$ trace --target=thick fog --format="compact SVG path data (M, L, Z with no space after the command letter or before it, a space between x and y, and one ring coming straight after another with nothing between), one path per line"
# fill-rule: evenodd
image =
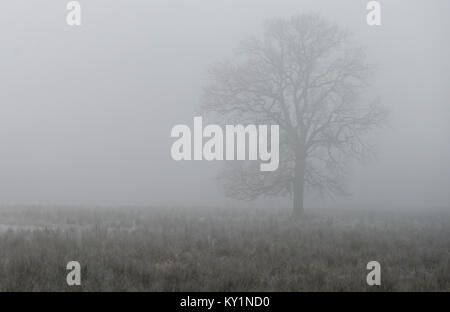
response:
M207 81L207 69L210 64L234 55L236 46L244 37L261 34L263 20L272 17L289 17L295 14L318 12L324 17L345 27L355 34L354 40L365 47L369 62L376 64L377 71L373 79L372 91L390 111L389 125L379 131L377 158L367 164L354 166L349 184L352 196L331 201L308 197L308 206L325 205L379 207L450 208L450 41L449 1L382 0L382 26L369 27L366 22L366 1L307 0L176 0L104 0L82 1L82 27L69 27L66 23L66 1L38 0L1 1L0 10L0 204L141 205L175 204L192 205L224 205L225 197L214 181L220 162L195 161L175 162L170 155L172 139L169 132L174 125L182 123L190 125L199 108L203 86ZM269 202L289 205L288 201L280 199Z

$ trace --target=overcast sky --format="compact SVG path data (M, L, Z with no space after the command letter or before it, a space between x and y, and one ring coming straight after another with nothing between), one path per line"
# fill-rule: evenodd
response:
M441 207L450 207L450 24L449 20L450 4L448 0L421 1L401 0L382 1L382 27L369 27L366 23L366 0L342 0L238 0L86 0L82 1L82 27L69 27L66 23L66 1L42 0L17 0L0 2L0 204L100 204L104 205L173 203L196 204L223 204L223 196L214 183L215 171L220 164L205 162L174 162L170 156L170 130L177 123L191 123L199 104L208 65L225 57L232 57L237 43L248 36L260 34L263 20L272 17L288 17L294 14L317 12L355 33L355 41L366 47L369 62L377 64L377 74L373 80L373 90L391 112L390 126L381 132L378 141L378 160L363 166L355 166L350 184L353 196L335 200L337 205ZM318 205L314 197L308 202Z

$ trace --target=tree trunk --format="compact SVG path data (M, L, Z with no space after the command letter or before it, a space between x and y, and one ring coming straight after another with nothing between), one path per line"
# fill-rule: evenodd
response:
M292 214L294 219L301 219L304 214L304 191L305 181L304 183L305 177L305 158L302 153L297 153L296 161L295 166L294 180L293 199L293 209Z

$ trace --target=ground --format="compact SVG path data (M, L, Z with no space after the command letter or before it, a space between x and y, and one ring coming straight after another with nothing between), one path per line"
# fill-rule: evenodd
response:
M293 222L283 209L248 209L226 208L220 209L150 208L119 207L110 209L78 208L11 207L0 209L0 291L262 291L450 291L450 213L385 212L356 210L310 211L302 222ZM74 259L81 264L82 286L69 287L66 283L66 264ZM366 282L367 262L377 260L381 265L381 286L368 286Z

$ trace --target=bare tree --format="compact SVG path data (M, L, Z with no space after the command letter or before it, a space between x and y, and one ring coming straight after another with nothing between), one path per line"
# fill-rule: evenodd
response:
M251 200L260 196L293 195L293 216L300 217L304 212L304 198L305 188L312 188L323 194L344 194L343 179L347 172L348 162L352 158L365 156L372 150L367 143L367 135L387 118L387 113L375 102L366 104L362 99L371 71L366 64L363 51L352 46L349 33L328 22L318 15L301 15L287 19L273 19L266 22L264 35L260 38L251 38L242 42L234 61L225 61L212 66L210 72L211 83L205 87L203 109L214 114L221 122L271 124L280 124L280 166L275 172L260 172L255 162L229 162L220 179L227 195L238 199Z

